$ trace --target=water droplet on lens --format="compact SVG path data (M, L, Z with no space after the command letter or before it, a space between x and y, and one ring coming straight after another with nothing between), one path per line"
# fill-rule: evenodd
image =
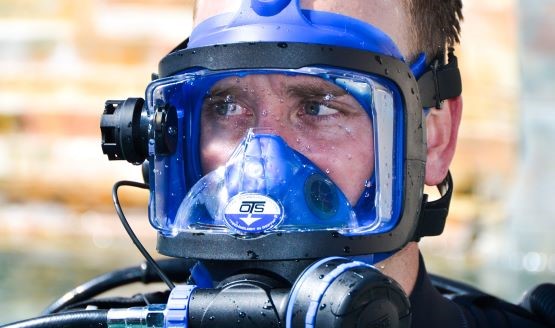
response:
M326 308L326 304L321 304L319 308L321 310L325 309Z
M262 116L267 116L268 114L269 113L265 110L264 109L261 113Z
M319 279L323 279L324 277L324 276L322 273L320 276L319 274Z
M331 170L330 172L330 169L327 169L325 170L326 174L330 174Z
M209 320L211 320L211 321L215 319L215 316L211 316L210 315Z
M239 317L244 318L246 317L246 313L241 311L239 313Z
M350 247L349 246L345 246L343 250L345 253L350 253Z

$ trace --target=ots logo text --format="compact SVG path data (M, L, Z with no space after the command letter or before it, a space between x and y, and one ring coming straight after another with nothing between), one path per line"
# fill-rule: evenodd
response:
M281 222L282 216L282 211L279 205L271 198L267 196L258 194L240 194L233 197L226 206L224 213L224 219L227 225L240 232L245 233L258 233L266 231L273 228Z
M253 213L263 213L264 211L265 206L266 202L264 201L242 201L241 206L240 204L239 212L244 213L252 214Z

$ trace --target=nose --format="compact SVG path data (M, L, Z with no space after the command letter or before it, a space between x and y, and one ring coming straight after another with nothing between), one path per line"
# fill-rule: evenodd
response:
M266 94L260 101L255 113L256 119L254 127L258 130L263 130L280 136L290 145L295 138L294 135L294 123L291 117L294 114L284 100L284 99L274 94Z

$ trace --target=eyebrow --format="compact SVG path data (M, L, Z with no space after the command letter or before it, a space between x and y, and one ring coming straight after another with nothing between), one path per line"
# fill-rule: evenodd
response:
M335 85L330 84L326 83L322 83L318 84L297 84L288 86L286 92L289 95L297 96L302 97L323 97L330 94L336 97L341 96L347 94L345 90Z
M348 92L339 86L321 81L317 82L307 83L293 83L285 87L285 94L298 97L311 97L316 98L323 97L330 94L336 97L342 96L348 94ZM220 97L230 95L238 95L247 93L244 88L237 85L216 85L209 91L208 96L213 97Z
M246 92L243 90L245 89L236 85L226 86L220 86L216 85L210 90L209 91L207 95L211 97L219 97L226 96L230 94L235 95Z

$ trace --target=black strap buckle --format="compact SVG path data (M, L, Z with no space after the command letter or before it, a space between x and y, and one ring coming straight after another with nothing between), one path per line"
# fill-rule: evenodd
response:
M454 48L448 48L448 63L444 65L444 53L442 53L433 60L428 70L422 75L418 81L422 106L426 108L433 107L437 109L441 109L441 104L443 100L449 99L461 95L462 91L462 84L460 72L458 66L458 60L454 53Z
M421 237L430 236L435 236L439 235L443 232L449 210L449 208L453 190L453 180L449 171L446 177L437 187L442 197L434 201L428 202L428 195L424 194L423 197L421 210L414 238L415 241L419 241Z

